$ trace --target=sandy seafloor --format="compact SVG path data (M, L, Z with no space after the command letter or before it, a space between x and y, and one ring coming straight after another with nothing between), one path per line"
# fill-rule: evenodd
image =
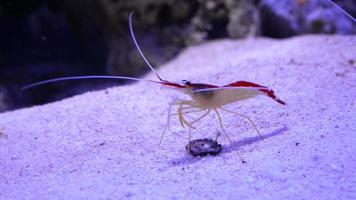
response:
M177 118L173 117L170 131L165 135L162 145L157 145L166 120L168 105L174 98L190 99L182 93L153 84L142 82L87 93L53 103L0 114L0 129L2 133L0 140L0 199L282 199L356 199L356 36L337 36L311 35L283 40L260 39L243 41L224 40L211 42L187 49L175 59L158 69L163 78L174 81L188 80L222 85L239 80L251 81L271 87L288 104L284 107L264 95L229 105L228 108L250 116L262 132L263 140L259 139L250 125L241 118L227 113L222 113L226 129L235 142L231 144L223 137L218 138L224 149L220 155L200 158L188 155L184 148L188 141L188 131L180 126ZM193 132L193 138L214 138L219 127L216 119L213 115L201 122ZM237 149L247 163L242 164L236 153ZM155 79L155 75L151 74L144 78Z

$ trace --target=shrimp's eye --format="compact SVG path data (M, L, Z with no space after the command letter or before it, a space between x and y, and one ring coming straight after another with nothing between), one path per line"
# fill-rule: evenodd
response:
M183 84L189 86L187 85L191 85L191 82L186 80L182 80L182 82Z

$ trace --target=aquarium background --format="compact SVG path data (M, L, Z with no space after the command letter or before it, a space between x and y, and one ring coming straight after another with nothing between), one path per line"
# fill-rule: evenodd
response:
M56 77L86 75L117 75L139 77L148 72L148 68L140 57L131 40L128 28L128 16L131 11L135 12L133 26L137 38L145 54L154 66L158 66L173 58L186 47L199 44L206 41L226 38L237 39L247 39L255 37L267 37L281 39L304 34L356 34L355 24L327 0L216 0L97 0L1 0L0 8L0 111L12 110L23 107L42 104L57 100L90 90L100 89L125 83L121 81L95 80L67 81L44 85L22 92L21 87L27 84ZM356 2L352 0L339 0L335 2L351 15L356 17Z

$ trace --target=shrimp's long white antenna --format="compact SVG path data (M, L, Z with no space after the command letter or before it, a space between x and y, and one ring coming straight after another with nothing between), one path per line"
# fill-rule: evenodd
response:
M351 15L348 13L342 8L337 4L331 0L326 0L329 2L333 5L340 11L346 15L348 17L354 22L356 23L356 19Z
M132 17L134 12L132 12L134 11L130 12L129 17L129 25L130 33L131 37L134 42L136 48L139 52L141 56L144 60L145 62L156 75L159 80L165 82L166 82L166 81L162 79L158 73L149 62L144 55L136 40L134 32L132 26Z
M26 90L30 88L45 84L60 81L71 80L90 79L113 79L124 80L143 81L151 82L155 82L157 81L148 80L137 78L121 76L105 76L96 75L92 76L80 76L64 77L56 78L38 82L27 85L21 88L22 90Z

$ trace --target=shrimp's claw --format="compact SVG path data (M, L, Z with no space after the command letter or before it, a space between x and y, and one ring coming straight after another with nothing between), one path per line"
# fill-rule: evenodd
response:
M269 89L268 87L257 84L252 82L244 81L238 81L234 82L224 86L225 87L248 87L255 88L267 95L267 96L271 98L277 102L283 105L286 105L286 103L282 100L277 97L276 96L273 90Z

